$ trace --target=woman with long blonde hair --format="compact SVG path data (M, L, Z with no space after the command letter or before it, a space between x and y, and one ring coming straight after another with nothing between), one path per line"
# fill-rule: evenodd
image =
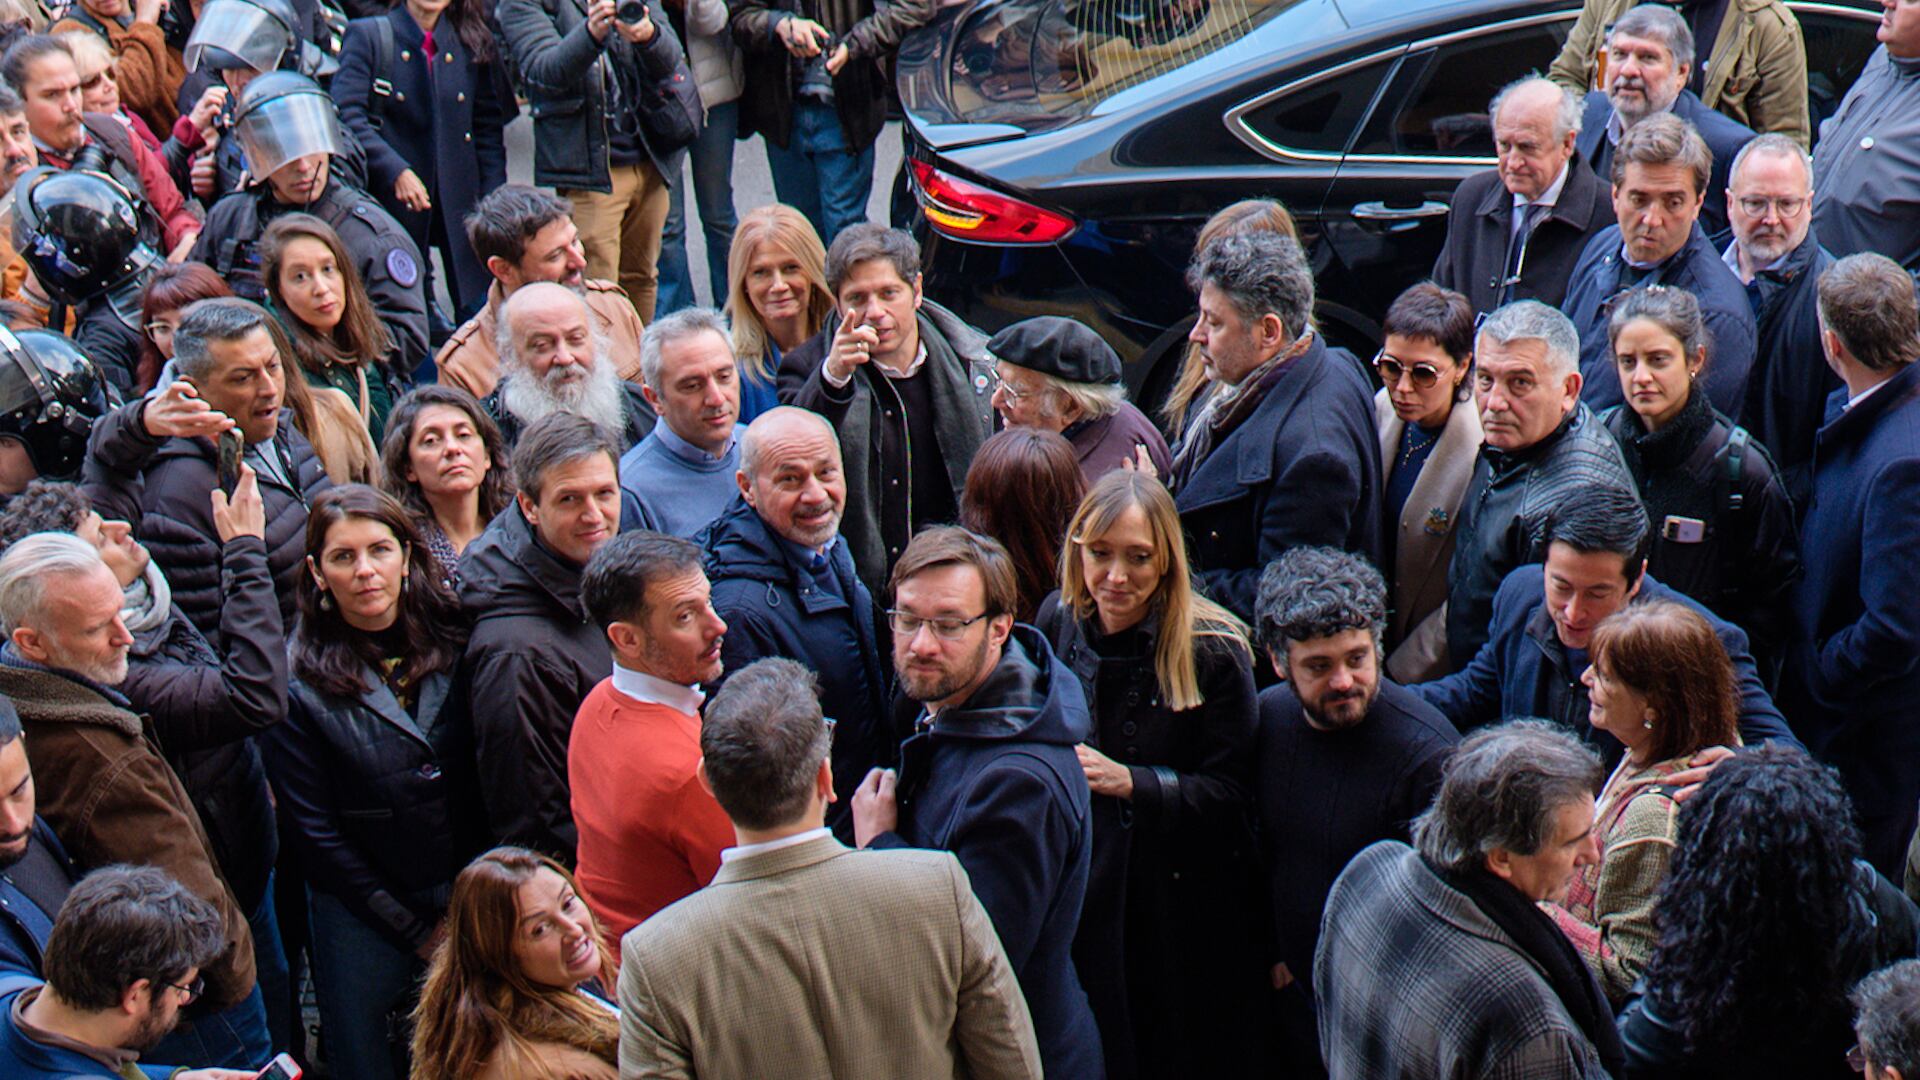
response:
M522 848L498 847L474 859L455 880L443 939L434 951L414 1019L412 1080L617 1080L618 1008L612 1001L615 967L603 930L581 898L573 876L554 859Z
M1115 469L1094 485L1069 523L1060 569L1061 591L1043 604L1036 622L1065 666L1080 679L1093 715L1094 738L1077 750L1093 796L1093 863L1073 956L1101 1028L1110 1076L1245 1075L1260 1067L1264 966L1247 946L1260 919L1247 826L1257 706L1247 629L1232 613L1194 590L1183 534L1172 496L1160 481L1142 472Z
M740 219L728 255L728 292L725 307L741 372L740 424L750 423L755 416L780 404L774 390L782 356L820 332L835 303L825 275L825 247L807 218L789 205L776 204L751 210Z
M1266 199L1247 199L1232 204L1215 213L1200 229L1194 248L1195 253L1204 250L1211 241L1223 236L1265 232L1299 240L1297 227L1289 211L1277 201ZM1184 440L1188 423L1212 386L1197 344L1188 343L1179 376L1161 407L1160 414L1170 443L1176 446ZM1187 322L1184 329L1191 330L1193 323Z

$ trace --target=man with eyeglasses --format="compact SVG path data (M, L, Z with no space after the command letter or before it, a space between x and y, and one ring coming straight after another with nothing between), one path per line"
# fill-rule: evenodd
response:
M220 912L158 868L114 865L93 872L71 890L50 933L46 950L46 982L0 974L0 1075L12 1080L62 1080L82 1076L192 1080L251 1080L254 1071L219 1068L179 1071L178 1066L142 1064L138 1059L180 1023L186 1010L201 994L205 983L198 973L226 947Z
M1446 242L1434 266L1433 279L1440 286L1466 295L1475 312L1489 312L1516 299L1536 299L1555 306L1563 299L1574 264L1591 236L1615 220L1604 183L1574 150L1582 119L1579 98L1543 77L1530 76L1511 83L1496 94L1489 108L1498 158L1496 168L1465 178L1454 195Z
M581 579L581 600L590 622L603 629L613 657L612 673L587 695L575 717L568 745L568 778L578 845L577 875L584 898L614 939L712 880L734 835L728 817L697 778L703 685L719 679L725 624L712 607L700 549L686 539L635 530L612 538L594 552Z
M1608 328L1614 306L1630 290L1655 286L1684 289L1697 298L1712 344L1699 382L1715 409L1737 424L1742 417L1755 350L1755 316L1737 276L1726 266L1702 229L1702 208L1712 181L1714 156L1697 130L1677 116L1663 113L1641 120L1621 138L1611 160L1612 195L1618 223L1596 234L1575 266L1563 308L1580 336L1581 400L1596 411L1624 403Z
M986 345L994 364L995 391L991 402L1006 425L1038 428L1061 434L1072 446L1089 486L1113 469L1150 467L1159 477L1171 474L1170 452L1160 430L1126 398L1120 357L1099 334L1076 320L1055 316L1041 316L1017 322L999 331Z
M1842 384L1823 358L1817 315L1817 281L1834 259L1812 232L1812 160L1799 144L1782 135L1772 134L1756 137L1734 159L1728 196L1734 236L1722 259L1742 282L1757 323L1758 345L1741 424L1769 449L1789 494L1803 507L1810 491L1813 451L1822 411L1815 406Z
M1027 1000L1047 1075L1096 1079L1103 1075L1101 1039L1070 954L1087 886L1091 853L1090 793L1074 747L1092 734L1091 717L1077 678L1059 664L1043 634L1013 620L1018 591L1011 559L1000 543L953 526L939 526L916 535L892 570L894 606L890 611L895 666L904 702L918 703L896 770L871 770L852 800L855 836L861 847L918 847L950 851L958 858L995 927Z

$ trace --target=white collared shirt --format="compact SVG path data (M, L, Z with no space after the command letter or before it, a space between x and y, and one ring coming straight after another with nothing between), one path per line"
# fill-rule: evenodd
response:
M704 693L696 687L686 686L666 681L646 673L626 668L616 662L613 666L612 681L615 690L639 702L662 705L688 715L698 716L704 701Z
M1723 252L1723 261L1744 284L1751 284L1752 276L1743 271L1739 255L1739 243L1737 239ZM1756 273L1774 270L1786 262L1794 252L1790 251L1768 264L1757 269Z
M738 859L799 845L817 839L832 835L829 829L822 827L773 840L723 849L720 857L723 865Z
M1843 408L1843 412L1849 411L1874 393L1878 391L1890 382L1890 378L1880 382L1869 388L1849 397Z
M1524 217L1525 208L1530 205L1539 205L1551 208L1556 206L1566 184L1571 168L1570 158L1552 182L1537 198L1527 199L1518 194L1512 194L1513 210L1510 223L1510 236L1518 232Z
M895 371L870 360L878 370L891 379L900 379L909 378L916 374L928 358L928 353L925 345L922 341L918 346L914 359L904 371ZM851 371L846 379L836 379L832 374L826 358L822 360L822 376L825 381L836 389L844 388L852 381Z

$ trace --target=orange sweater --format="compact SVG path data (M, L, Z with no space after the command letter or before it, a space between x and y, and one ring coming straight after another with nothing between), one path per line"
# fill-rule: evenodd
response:
M609 677L588 694L576 715L569 743L568 764L572 811L578 835L577 878L588 904L607 929L616 950L618 937L662 908L710 883L719 866L721 850L734 844L732 823L695 776L699 758L700 718L663 705L640 702L614 689Z

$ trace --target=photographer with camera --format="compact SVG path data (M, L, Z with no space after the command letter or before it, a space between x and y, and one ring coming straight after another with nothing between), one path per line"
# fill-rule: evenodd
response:
M496 13L534 116L535 149L534 182L571 201L590 278L617 278L643 322L653 317L662 229L668 208L667 185L681 174L684 150L697 137L702 112L681 42L664 17L650 7L656 0L591 0L583 7L572 4L544 5L538 0L500 0Z
M768 161L778 201L804 213L828 247L846 227L865 221L874 170L874 142L886 120L887 74L882 67L906 33L929 22L936 10L935 0L902 0L881 4L871 0L733 0L730 30L746 58L746 89L740 100L739 134L743 139L756 132L765 136Z

